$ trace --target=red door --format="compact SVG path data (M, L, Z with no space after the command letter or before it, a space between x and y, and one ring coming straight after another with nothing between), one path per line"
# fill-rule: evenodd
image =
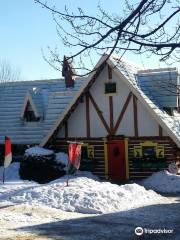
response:
M108 156L108 174L111 180L125 180L126 178L125 158L125 144L124 140L118 140L120 141L116 141L108 142L107 148Z

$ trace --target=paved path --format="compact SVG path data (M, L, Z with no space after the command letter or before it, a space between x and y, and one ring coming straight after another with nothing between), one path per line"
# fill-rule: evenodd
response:
M61 214L57 214L55 222L40 224L35 224L32 226L14 228L14 234L11 228L11 235L8 228L8 224L4 225L7 234L1 235L0 239L5 240L110 240L153 239L157 240L159 239L166 240L171 239L176 240L180 240L180 196L168 196L169 203L156 205L147 206L125 212L121 212L117 213L100 215L86 216L87 217L77 215L77 218L74 214L72 219L68 219L62 218ZM136 236L134 232L136 227L140 227L148 229L166 229L173 230L173 234L144 234L140 237ZM8 207L7 209L2 211L8 211ZM13 211L17 211L15 207ZM17 213L18 215L18 208Z

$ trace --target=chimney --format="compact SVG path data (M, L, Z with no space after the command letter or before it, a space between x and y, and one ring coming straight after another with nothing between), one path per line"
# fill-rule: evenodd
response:
M64 56L63 63L62 71L62 75L65 79L65 82L66 88L73 88L74 86L74 82L73 75L74 73L72 69L71 62L70 64L68 60L67 60L66 56Z

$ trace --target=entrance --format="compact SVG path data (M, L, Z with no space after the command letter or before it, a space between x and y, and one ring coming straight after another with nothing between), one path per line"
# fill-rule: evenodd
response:
M125 141L123 140L116 140L107 143L108 168L108 174L110 179L115 180L125 180L126 178L126 172L125 153Z

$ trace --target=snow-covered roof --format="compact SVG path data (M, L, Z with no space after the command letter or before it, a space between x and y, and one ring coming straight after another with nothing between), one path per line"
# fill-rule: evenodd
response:
M77 78L75 82L74 88L66 88L64 81L64 79L58 79L46 80L14 82L0 84L0 143L4 143L4 136L7 135L9 136L14 144L39 144L43 138L50 130L54 124L57 119L67 107L72 100L77 90L79 90L85 79L83 78ZM27 97L27 93L31 99L36 108L37 112L44 117L38 122L26 122L22 120L22 114L23 106Z
M138 81L136 77L137 72L139 68L132 64L123 60L124 61L119 61L115 58L111 57L108 61L109 64L113 66L116 73L120 76L122 80L124 80L134 94L145 106L149 111L151 114L168 134L174 141L177 145L179 148L180 146L180 114L176 111L174 111L174 115L172 116L171 116L164 111L154 100L149 91L145 91L139 86Z
M10 83L0 84L0 143L4 143L4 136L7 135L11 138L12 142L18 144L41 144L41 146L45 145L59 125L64 119L83 92L94 77L96 77L96 71L94 71L86 78L80 78L75 80L74 88L66 88L64 79L43 80L35 81L14 82ZM174 111L174 116L171 116L159 106L147 90L140 87L136 77L137 73L140 69L139 67L124 59L119 60L118 58L112 56L106 62L112 67L117 74L129 87L135 96L142 102L159 124L180 148L180 114L176 111ZM27 98L27 94L34 104L37 111L41 118L40 122L26 122L22 120L22 110L25 103L25 99ZM107 59L107 55L103 55L95 67L95 69L102 65Z
M173 117L169 115L159 106L153 100L139 85L136 77L137 73L140 69L140 67L124 59L119 60L119 57L111 56L107 61L108 64L113 67L114 70L117 74L129 87L135 96L142 102L159 124L167 133L174 141L180 148L180 115L176 110ZM56 129L59 125L64 119L73 105L78 99L82 93L88 86L92 79L95 75L97 71L93 71L88 77L85 83L82 87L77 93L70 104L67 108L62 115L60 115L55 124L42 141L41 144L42 146L45 145ZM94 68L96 69L106 61L108 55L103 55Z

